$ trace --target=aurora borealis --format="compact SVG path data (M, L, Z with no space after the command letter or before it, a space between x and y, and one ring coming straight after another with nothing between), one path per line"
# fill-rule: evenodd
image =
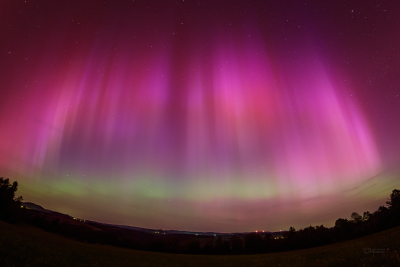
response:
M349 217L351 212L373 211L382 205L393 189L400 186L399 160L400 156L400 32L400 9L396 1L336 1L330 4L319 1L116 1L14 1L3 1L0 6L0 175L20 182L19 193L28 201L78 217L103 222L151 228L222 232L288 229L290 225L299 228L321 223L330 228L338 217Z

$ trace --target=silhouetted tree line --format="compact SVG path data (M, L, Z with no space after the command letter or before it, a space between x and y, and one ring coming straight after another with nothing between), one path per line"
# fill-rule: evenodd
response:
M48 231L52 232L84 242L113 245L128 248L152 251L176 253L205 254L249 254L274 252L308 248L329 244L368 235L400 225L400 190L393 190L385 206L381 206L373 213L366 211L363 215L353 212L350 220L339 218L335 223L335 227L327 228L323 226L310 226L297 231L292 226L288 231L283 233L283 237L275 237L269 233L252 233L244 235L221 236L213 237L186 235L157 235L133 230L123 229L92 222L76 224L47 215L40 211L20 209L22 197L14 198L18 185L17 181L10 185L9 179L0 178L0 219L14 223L23 221Z
M22 196L15 198L15 194L18 188L18 184L16 180L11 184L8 178L6 179L0 176L0 219L8 222L15 223L20 222L23 218L23 212L20 207L21 206Z

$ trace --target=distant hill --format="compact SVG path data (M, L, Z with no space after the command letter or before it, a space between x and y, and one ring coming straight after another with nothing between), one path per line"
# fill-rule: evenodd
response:
M51 210L48 210L39 205L35 204L36 203L27 202L23 202L22 201L21 206L25 207L29 209L32 209L41 211L45 212L49 212Z
M58 212L46 209L41 206L31 202L23 202L22 201L21 206L26 208L28 209L35 210L54 216L59 216L69 218L73 218L73 217L67 214L65 214Z
M174 230L152 229L144 228L131 226L121 225L110 224L97 222L86 220L86 222L88 222L105 225L106 226L110 226L119 228L124 229L133 230L147 233L156 234L179 235L184 235L207 236L212 237L219 236L223 237L226 236L230 236L234 235L239 236L243 236L247 234L250 234L252 232L239 232L231 233L209 232L200 232L186 231ZM286 231L282 231L278 232L265 232L259 233L263 235L268 233L275 237L281 237Z
M159 234L176 235L174 234L183 235L210 236L230 236L234 235L241 236L251 233L250 232L234 233L205 232L182 231L178 230L172 230L152 229L137 227L124 225L120 225L110 224L98 222L87 220L77 219L80 220L88 222L86 223L98 224L131 230L152 234ZM29 209L40 211L48 214L76 219L69 215L54 211L46 209L41 206L31 202L22 202L20 205ZM261 234L271 233L273 236L280 237L287 231L283 231L279 232L266 232Z

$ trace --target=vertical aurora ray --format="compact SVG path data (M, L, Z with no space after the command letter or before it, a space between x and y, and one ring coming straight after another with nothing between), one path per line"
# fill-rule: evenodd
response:
M0 117L3 128L0 150L1 168L14 171L23 189L26 199L39 202L47 197L52 200L46 207L90 219L148 227L175 228L192 230L243 231L252 230L255 222L260 226L267 217L258 213L263 208L285 218L284 225L291 218L321 212L321 204L307 200L323 198L324 206L334 205L340 193L350 187L364 182L381 170L382 164L379 151L367 120L360 105L344 94L354 89L340 83L340 73L326 67L322 58L304 43L298 44L304 50L296 62L277 49L268 45L269 38L248 14L239 20L252 27L232 26L231 32L217 27L208 32L200 31L190 34L182 29L171 29L169 25L150 27L155 36L128 28L114 34L118 24L91 26L90 32L105 27L107 34L92 35L68 57L70 61L62 61L47 73L38 68L28 84L23 104L17 110L11 102L5 104L9 114ZM49 55L35 65L49 66L54 62ZM284 222L275 218L270 225L272 230ZM19 97L18 93L9 92L7 99ZM113 39L107 36L113 31Z

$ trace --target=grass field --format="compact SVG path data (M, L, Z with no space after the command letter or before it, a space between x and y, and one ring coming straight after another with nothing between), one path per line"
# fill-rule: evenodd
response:
M0 266L253 266L389 266L400 266L399 252L400 248L400 227L392 229L362 238L326 246L310 249L287 252L252 255L226 256L192 255L158 253L133 250L103 245L83 243L47 232L29 225L16 226L0 221ZM388 249L382 254L375 253L365 254L362 248L381 249Z

